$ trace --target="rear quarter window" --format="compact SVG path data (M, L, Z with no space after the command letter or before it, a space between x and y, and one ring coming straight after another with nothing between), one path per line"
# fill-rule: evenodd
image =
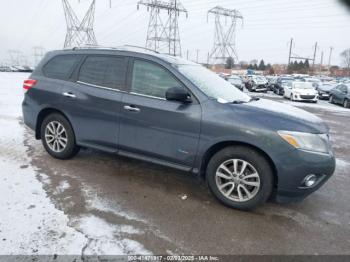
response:
M79 62L82 56L80 55L60 55L51 59L43 68L43 72L45 76L51 78L55 79L68 80L70 77L75 67Z

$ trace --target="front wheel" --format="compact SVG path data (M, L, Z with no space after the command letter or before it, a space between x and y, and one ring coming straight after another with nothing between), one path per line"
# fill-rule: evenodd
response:
M76 145L74 132L68 120L62 115L57 113L54 113L47 116L43 121L41 125L41 139L44 147L49 154L55 158L60 159L68 159L76 155L79 151L79 147Z
M334 104L334 100L332 94L329 99L329 102L332 104Z
M343 104L344 108L350 108L350 104L348 99L345 99Z
M213 156L209 162L206 174L209 187L211 191L218 200L224 204L230 207L243 210L251 210L264 203L268 199L271 194L273 186L273 172L267 160L260 154L254 150L247 147L238 146L236 147L228 147L220 151Z

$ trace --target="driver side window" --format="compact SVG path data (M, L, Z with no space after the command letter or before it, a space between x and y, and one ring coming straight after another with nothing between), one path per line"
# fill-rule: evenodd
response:
M161 98L165 98L166 90L172 87L180 87L182 86L168 71L161 67L153 63L148 62L140 60L136 60L134 61L132 77L131 92L134 93L149 96Z

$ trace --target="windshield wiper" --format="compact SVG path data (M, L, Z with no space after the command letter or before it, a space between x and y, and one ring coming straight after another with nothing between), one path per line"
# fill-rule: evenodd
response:
M247 101L237 100L235 100L230 103L232 104L240 104L247 103Z
M258 97L251 97L251 100L250 98L249 102L253 101L257 101L261 99Z

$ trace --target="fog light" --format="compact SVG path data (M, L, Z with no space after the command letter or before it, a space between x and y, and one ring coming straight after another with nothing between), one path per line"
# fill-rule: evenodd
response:
M306 176L304 180L304 184L306 187L310 187L314 185L316 183L317 179L316 175L312 174L311 174L307 176Z

